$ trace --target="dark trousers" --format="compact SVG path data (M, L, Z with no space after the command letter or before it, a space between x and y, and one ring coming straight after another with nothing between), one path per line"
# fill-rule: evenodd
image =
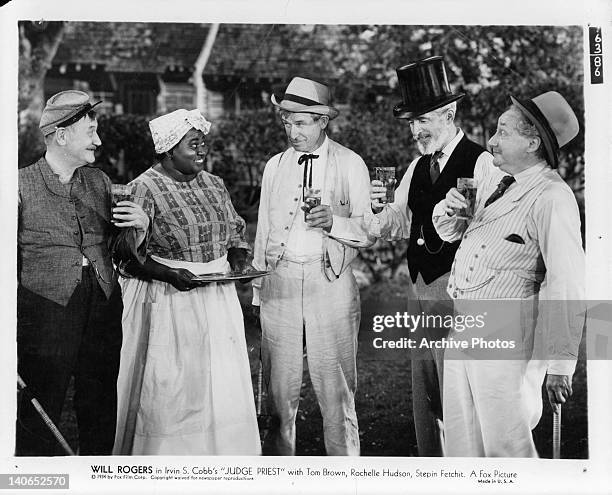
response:
M70 380L73 375L75 389L74 404L77 418L80 455L106 455L111 453L115 434L117 398L116 387L122 338L121 322L122 312L121 290L118 284L108 301L97 283L93 267L84 267L81 281L65 307L38 295L20 286L18 290L18 371L31 393L40 403L55 424L59 427L60 418ZM63 451L24 393L20 393L18 404L16 455L62 455Z
M416 341L417 348L411 351L411 364L413 407L413 415L419 456L426 457L443 455L442 445L438 420L442 420L442 398L444 353L443 349L418 348L424 337L428 342L437 341L448 336L449 329L443 327L430 325L418 327L411 337ZM453 314L452 302L446 292L448 274L441 277L427 287L420 277L414 287L413 297L409 298L409 312L416 315L432 316L437 315L442 317Z

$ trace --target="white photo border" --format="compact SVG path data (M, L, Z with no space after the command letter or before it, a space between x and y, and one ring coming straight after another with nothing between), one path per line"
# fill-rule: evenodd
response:
M155 482L134 480L105 483L91 481L91 465L150 465L155 467L232 466L327 469L392 470L419 469L423 471L499 469L519 473L520 484L503 487L510 492L607 493L612 485L612 432L610 417L612 409L612 363L608 361L588 361L589 460L383 458L328 458L324 457L268 458L186 457L18 458L13 456L15 415L16 325L17 114L18 20L29 19L90 21L221 22L226 23L329 24L578 25L584 28L585 153L587 262L589 299L612 299L612 216L608 211L612 188L612 101L610 87L612 76L612 4L605 0L568 1L538 0L497 3L478 0L430 0L426 2L375 0L289 0L285 1L243 0L181 0L80 2L65 0L14 0L0 8L0 44L2 52L0 133L2 137L0 177L0 227L4 240L0 273L2 281L2 326L0 362L4 363L0 381L3 398L0 402L0 473L70 473L71 493L124 493L127 489L136 493L208 492L213 493L439 493L442 489L459 493L474 493L476 485L449 479L442 482L420 479L368 477L331 478L320 476L301 478L266 476L250 481ZM591 86L589 78L588 26L601 26L604 49L604 84ZM502 487L481 485L478 493L497 493Z

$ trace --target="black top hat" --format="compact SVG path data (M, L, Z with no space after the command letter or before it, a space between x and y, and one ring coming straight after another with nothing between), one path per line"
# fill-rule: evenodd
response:
M411 119L442 107L465 96L465 93L452 93L447 78L444 62L442 56L435 56L414 62L396 69L403 101L394 107L393 114L397 118Z

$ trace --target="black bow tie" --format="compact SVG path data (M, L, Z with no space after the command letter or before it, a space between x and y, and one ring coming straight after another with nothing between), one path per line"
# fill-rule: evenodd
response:
M306 162L310 160L311 161L315 159L319 158L319 155L309 154L303 154L299 157L298 162L298 164L301 165Z

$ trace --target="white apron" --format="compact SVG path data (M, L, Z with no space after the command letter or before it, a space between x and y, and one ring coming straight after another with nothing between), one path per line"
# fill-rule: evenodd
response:
M123 319L123 342L118 383L118 415L114 454L125 455L260 455L260 444L241 307L233 283L213 283L185 292L179 291L169 284L155 280L148 282L132 278L121 280L124 304ZM152 257L156 261L174 268L185 268L196 274L229 272L229 265L225 256L207 263L190 263Z

